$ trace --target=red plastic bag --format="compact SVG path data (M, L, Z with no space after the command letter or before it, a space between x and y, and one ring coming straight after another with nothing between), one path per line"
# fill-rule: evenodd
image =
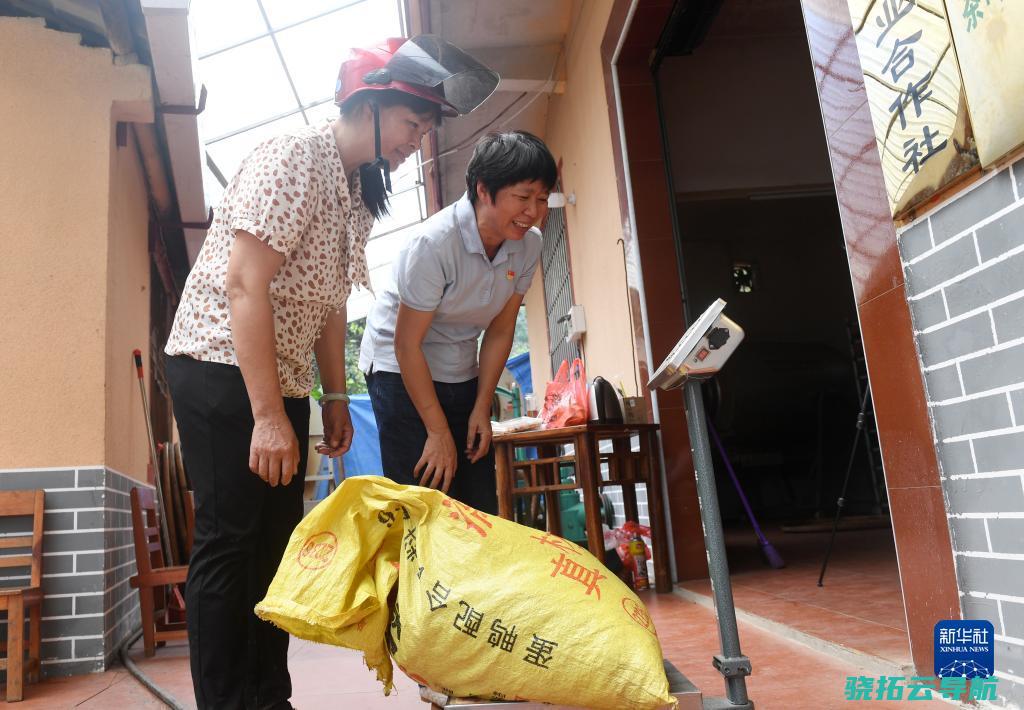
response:
M588 418L589 402L585 371L582 361L577 357L570 366L569 361L563 361L553 381L547 383L544 405L540 415L544 429L550 429L585 424Z

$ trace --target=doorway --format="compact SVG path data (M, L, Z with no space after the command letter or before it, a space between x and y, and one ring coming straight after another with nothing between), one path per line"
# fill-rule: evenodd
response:
M720 436L725 456L715 451L717 482L737 607L827 641L901 662L910 662L905 615L873 414L867 401L864 430L854 447L857 421L867 380L845 245L799 0L745 1L688 3L684 12L674 12L660 42L655 76L675 210L681 288L690 322L718 297L728 301L727 314L745 329L746 339L723 372L704 388L710 423ZM742 501L727 472L726 457L767 537L788 565L773 570L764 560ZM850 472L841 525L823 588L816 583L848 467ZM709 594L704 580L683 584L690 594Z

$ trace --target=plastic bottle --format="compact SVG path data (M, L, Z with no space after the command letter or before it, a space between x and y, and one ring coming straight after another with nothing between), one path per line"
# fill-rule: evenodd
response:
M647 568L647 553L646 546L640 534L636 532L629 543L629 550L634 562L635 569L634 576L634 589L638 591L649 589L649 580Z

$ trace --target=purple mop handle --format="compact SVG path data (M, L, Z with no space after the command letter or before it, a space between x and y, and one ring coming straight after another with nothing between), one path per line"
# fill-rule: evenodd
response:
M709 417L707 421L708 428L722 457L728 472L732 480L754 529L756 535L763 544L769 544L761 529L751 509L744 492L721 442L718 434Z

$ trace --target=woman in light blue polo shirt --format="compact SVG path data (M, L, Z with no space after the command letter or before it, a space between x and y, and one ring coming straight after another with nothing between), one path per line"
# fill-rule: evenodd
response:
M558 177L556 164L544 142L529 133L519 131L487 135L476 147L467 169L467 194L425 221L394 262L393 283L382 293L369 314L361 348L360 369L364 372L379 431L384 474L400 483L440 488L456 499L485 512L497 513L494 455L491 449L490 413L494 392L510 352L519 308L530 285L541 254L541 235L535 227L546 216L548 196ZM485 335L477 353L480 333Z

